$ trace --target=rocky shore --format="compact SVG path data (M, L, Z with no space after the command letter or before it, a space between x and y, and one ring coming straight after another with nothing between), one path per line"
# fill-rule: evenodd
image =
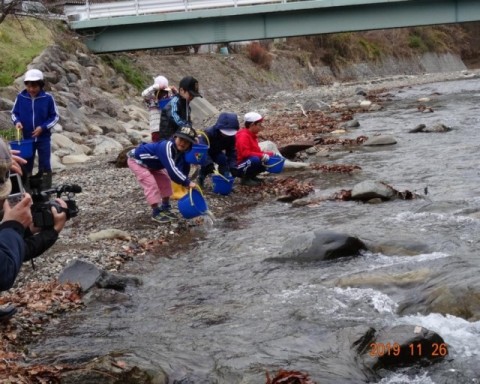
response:
M0 297L0 304L10 303L18 307L19 313L8 323L0 326L15 336L4 340L2 350L11 352L13 361L20 360L24 346L41 332L41 327L64 311L81 309L81 293L70 287L64 301L52 299L39 293L45 291L53 292L59 287L52 285L66 265L76 259L91 263L106 271L121 274L125 264L136 257L154 255L168 256L172 250L171 245L179 242L190 247L202 231L207 231L212 224L210 217L177 222L163 226L150 220L150 210L144 200L142 192L129 169L116 167L117 158L122 149L148 137L147 122L148 117L141 104L141 100L130 86L83 53L83 64L79 66L67 56L65 67L72 70L53 84L61 84L53 91L65 116L54 140L56 164L53 185L78 184L83 191L75 196L80 212L68 222L57 243L47 252L35 260L35 267L24 265L14 288ZM381 108L380 94L387 95L389 89L476 76L480 75L480 70L465 70L457 72L395 76L306 88L297 91L287 90L248 101L224 100L215 104L219 111L234 111L241 117L247 111L256 110L267 117L264 140L272 140L280 146L301 142L311 142L316 136L345 128L345 121L352 120L357 112L367 112L371 108ZM278 176L266 175L266 187L244 187L236 185L234 193L229 196L214 195L207 184L205 192L209 207L216 220L232 220L251 204L261 204L262 200L277 198L285 194L291 183L302 184L302 180L295 179L295 172ZM77 92L69 86L86 78L86 70L104 85L92 88L92 93ZM332 148L313 144L313 152L296 154L296 161L318 162L318 153ZM13 87L0 93L2 111L6 111L15 92ZM105 93L109 85L115 84L116 90L129 96L129 100L121 99L118 94ZM20 372L12 370L12 366L0 366L0 378ZM217 118L211 114L200 124L205 128ZM318 122L318 115L329 124L313 124L314 120ZM28 297L36 297L36 307L29 304ZM56 73L52 66L47 73ZM44 58L36 64L49 62ZM5 122L6 114L1 112Z

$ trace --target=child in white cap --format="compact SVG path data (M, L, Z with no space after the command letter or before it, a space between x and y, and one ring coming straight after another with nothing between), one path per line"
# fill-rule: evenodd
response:
M274 153L272 152L263 152L258 145L258 134L263 128L262 124L263 118L258 112L250 112L245 114L244 119L244 123L245 127L239 130L236 136L237 166L237 173L242 179L241 184L248 186L256 186L262 183L262 180L256 176L260 173L266 171L266 167L264 165Z
M38 152L38 175L44 177L44 182L43 189L51 188L52 180L51 155L51 141L52 129L59 120L58 110L53 96L49 93L45 92L44 87L45 83L43 73L37 69L31 69L26 72L24 79L25 89L17 95L11 114L12 121L16 128L22 131L24 139L34 139L33 156L27 160L26 170L27 176L31 175L33 170L35 153Z
M159 134L160 122L160 116L162 107L167 104L170 99L177 91L174 86L169 87L169 83L167 78L163 76L157 76L154 80L154 84L145 89L141 94L148 109L150 114L150 129L152 142L157 142L161 139Z

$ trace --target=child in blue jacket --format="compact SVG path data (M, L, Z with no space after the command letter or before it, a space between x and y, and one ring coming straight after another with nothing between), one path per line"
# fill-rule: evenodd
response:
M196 141L197 134L193 128L186 126L176 131L171 139L158 142L148 143L143 143L128 153L128 158L127 163L129 167L136 176L137 180L144 190L144 194L148 203L152 209L152 219L160 223L168 223L177 217L171 212L170 197L173 193L172 188L172 181L188 188L195 188L196 184L189 179L190 165L185 159L185 154Z
M50 188L52 179L51 172L51 129L59 120L59 116L56 104L52 95L44 91L44 75L39 69L31 69L26 72L24 82L26 88L17 95L11 114L11 119L16 128L22 130L24 139L34 138L33 156L27 160L25 168L28 177L33 171L35 153L38 152L38 172L40 176L46 173L46 185L42 185L45 189Z
M208 153L204 162L201 167L198 179L199 186L203 187L205 178L210 174L214 172L214 167L217 163L219 173L226 177L236 176L236 169L237 155L235 145L235 136L239 128L238 116L234 113L224 112L219 115L216 124L204 130L204 135L199 136L201 143L209 145Z

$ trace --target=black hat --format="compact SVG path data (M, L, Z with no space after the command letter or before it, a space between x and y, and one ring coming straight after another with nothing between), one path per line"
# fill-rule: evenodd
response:
M191 76L186 76L180 81L179 88L181 88L189 92L192 96L197 97L203 97L199 92L199 84L197 80Z
M184 139L194 144L196 141L197 136L196 132L193 128L188 126L184 126L184 127L179 128L174 134L175 137L179 137Z

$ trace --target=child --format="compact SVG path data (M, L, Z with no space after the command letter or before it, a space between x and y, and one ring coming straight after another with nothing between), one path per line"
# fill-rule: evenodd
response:
M178 92L162 110L161 112L160 125L160 130L159 135L160 139L169 139L178 128L186 126L192 126L191 117L190 118L191 108L189 104L195 97L203 97L199 92L199 85L197 80L191 76L187 76L182 79L179 84L179 88Z
M150 129L152 142L156 142L160 141L160 135L159 131L160 127L160 115L162 107L161 105L168 102L173 95L177 93L176 87L169 87L167 78L163 76L157 76L154 80L154 84L144 90L141 95L143 97L150 114Z
M262 180L256 177L260 173L266 171L264 163L266 163L274 153L272 152L262 152L258 144L257 134L263 129L262 125L263 117L259 114L255 112L250 112L246 114L245 113L244 122L245 127L239 130L236 136L237 166L238 175L242 178L241 184L248 186L256 186L262 183Z
M188 188L195 188L196 184L189 179L188 175L190 171L190 164L185 161L184 155L196 141L197 134L193 128L187 126L179 129L170 140L163 140L159 142L149 143L143 143L128 153L128 165L135 175L139 183L143 188L146 199L152 210L152 219L160 223L168 223L177 218L171 211L170 198L173 192L171 180L179 184Z
M38 150L38 175L41 176L45 173L43 177L43 189L51 188L52 181L51 156L51 129L59 120L58 110L54 99L52 95L44 91L45 82L43 73L37 69L31 69L26 72L24 82L26 89L17 95L11 114L12 121L16 128L22 130L24 139L34 138L33 156L27 160L25 168L26 172L26 176L30 176L33 171L35 154Z
M217 164L219 173L226 177L232 177L232 170L236 174L236 167L237 155L235 147L235 136L239 128L239 123L237 115L233 113L222 112L218 118L216 124L204 131L205 136L200 135L200 142L204 144L209 144L209 149L205 161L201 167L198 179L199 186L203 187L205 178L210 174L214 172L214 164Z

